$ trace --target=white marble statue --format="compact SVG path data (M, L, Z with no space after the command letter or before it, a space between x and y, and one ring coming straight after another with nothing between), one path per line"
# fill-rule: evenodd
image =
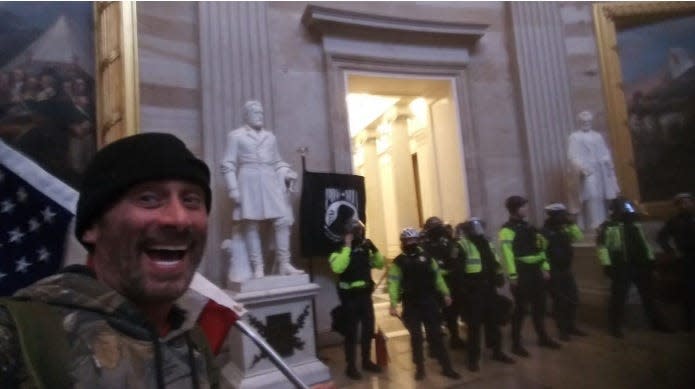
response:
M578 223L586 230L594 230L606 219L607 211L607 201L616 197L620 192L616 178L611 154L601 134L592 129L593 114L588 111L583 111L578 114L579 129L570 135L568 145L569 173L569 204L570 212L578 214Z
M295 268L290 264L290 228L294 221L289 200L289 191L293 191L297 175L281 158L278 150L275 135L262 127L264 123L263 108L259 101L247 101L244 105L244 117L245 125L230 132L227 137L226 149L222 163L222 172L225 177L229 195L234 207L232 217L237 235L240 228L248 260L252 267L254 278L265 277L264 264L261 246L261 224L265 222L272 223L274 234L274 242L277 273L281 275L300 274L304 272ZM230 241L227 248L233 253L244 251L231 249ZM241 258L232 258L234 262Z

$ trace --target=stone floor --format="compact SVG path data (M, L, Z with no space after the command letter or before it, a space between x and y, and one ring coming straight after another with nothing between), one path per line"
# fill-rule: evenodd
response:
M564 344L561 350L540 349L535 343L530 321L526 321L524 334L531 357L524 359L517 358L517 364L505 365L489 360L489 354L484 353L479 373L471 373L465 369L465 353L460 350L450 351L455 368L464 376L461 380L451 380L440 375L438 364L431 358L426 363L427 378L417 383L413 378L414 370L410 355L409 339L406 335L388 340L390 362L386 371L380 374L367 374L359 381L350 380L344 374L344 360L341 347L336 346L319 349L319 356L329 367L337 388L396 388L400 389L419 388L570 388L612 389L619 388L639 389L670 388L695 388L695 333L677 332L673 334L660 334L640 328L626 328L625 339L616 339L608 335L602 329L583 326L591 336L576 339ZM507 327L505 331L507 349L509 344Z

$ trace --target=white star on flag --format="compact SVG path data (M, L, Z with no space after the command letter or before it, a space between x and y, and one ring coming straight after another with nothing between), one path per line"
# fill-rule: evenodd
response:
M41 247L38 251L37 249L38 259L39 262L44 262L50 257L50 253L49 252L45 247Z
M31 232L35 231L39 228L41 224L34 218L33 218L28 221L29 226L29 232Z
M53 212L52 211L49 206L46 206L44 210L42 211L41 212L43 216L44 221L48 223L51 223L56 214Z
M23 234L19 228L15 228L14 230L9 231L10 239L9 237L9 242L14 243L20 243L25 234Z
M31 266L31 263L27 262L25 257L21 257L16 263L16 270L14 271L24 273L26 272L28 267Z
M6 209L5 213L0 213L0 273L5 274L0 280L0 296L10 296L19 289L25 287L42 278L56 273L64 263L63 255L67 252L66 240L78 197L77 193L63 182L43 169L25 155L17 151L0 139L0 210Z
M15 206L15 205L12 201L8 199L9 200L3 200L1 204L0 213L11 213Z
M28 195L26 191L23 187L20 187L17 191L17 193L16 193L18 201L21 203L25 202L28 196Z

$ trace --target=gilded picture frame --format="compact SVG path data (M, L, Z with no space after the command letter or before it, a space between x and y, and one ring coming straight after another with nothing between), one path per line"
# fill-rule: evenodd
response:
M660 187L657 180L651 180L659 173L669 173L670 165L660 166L647 159L643 154L645 146L655 150L658 146L637 139L640 133L635 131L634 101L642 96L640 92L635 93L625 79L623 70L633 63L621 63L626 60L638 61L624 52L626 47L621 47L627 32L633 32L640 28L660 24L667 26L669 22L695 15L695 3L679 2L617 2L594 4L593 9L595 27L606 108L609 133L614 155L616 174L623 194L639 203L648 216L653 219L663 219L672 212L671 198L678 187L679 191L692 190L692 183L667 181L672 186L667 189ZM654 170L650 177L645 177L645 165L650 163L647 167ZM692 103L692 94L687 97Z

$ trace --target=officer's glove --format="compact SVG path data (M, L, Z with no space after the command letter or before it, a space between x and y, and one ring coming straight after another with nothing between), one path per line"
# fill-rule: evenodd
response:
M366 248L369 250L373 253L375 253L379 251L378 249L373 243L370 239L365 239L364 246Z
M610 279L612 279L614 275L614 267L610 265L605 265L607 266L603 266L603 271L604 275Z

